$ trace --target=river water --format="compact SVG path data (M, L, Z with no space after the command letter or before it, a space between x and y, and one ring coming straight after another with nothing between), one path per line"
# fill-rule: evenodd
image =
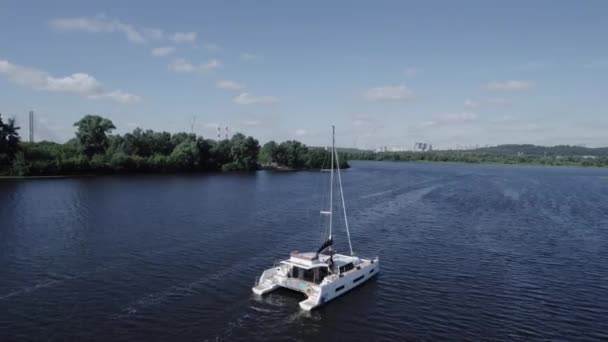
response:
M319 245L322 230L318 213L328 188L324 176L315 172L260 172L248 174L89 177L27 180L0 180L0 341L160 341L257 341L274 340L297 341L492 340L558 340L579 341L608 340L608 170L598 169L375 162L355 162L342 175L354 251L361 256L380 256L383 267L378 277L310 314L297 307L303 296L283 289L259 299L251 294L252 281L265 269L294 250L315 250ZM338 251L348 252L342 223L335 224Z

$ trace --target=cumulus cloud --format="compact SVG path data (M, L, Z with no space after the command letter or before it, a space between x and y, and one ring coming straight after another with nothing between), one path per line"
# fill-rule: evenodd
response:
M176 72L189 73L199 72L202 73L214 70L222 67L221 61L214 59L211 60L206 63L195 65L191 63L183 58L177 58L171 62L168 66L169 69Z
M159 40L163 38L164 34L163 30L151 28L139 28L129 24L124 23L118 20L108 18L102 15L92 17L83 17L59 18L52 20L50 24L52 28L61 31L75 31L93 33L121 33L130 41L136 43L145 43L152 40Z
M467 99L464 101L464 105L466 108L473 109L488 105L506 105L511 103L511 101L507 99L501 98L488 98L486 99L477 99L475 100L471 99Z
M213 59L208 62L204 64L200 65L203 70L212 70L217 69L222 67L222 63L218 60L217 59Z
M245 52L241 54L241 59L245 61L250 61L255 59L258 57L254 54Z
M527 81L509 80L511 81L499 82L491 82L485 85L485 88L490 90L507 91L519 91L526 90L532 87L534 85L531 81Z
M364 92L363 96L366 100L373 101L402 101L410 99L414 97L414 92L402 85L397 86L384 86L371 88Z
M477 114L468 112L464 112L462 113L448 114L434 118L433 120L422 122L421 126L425 127L445 125L450 125L468 123L472 122L477 120Z
M279 102L279 98L272 96L256 96L252 94L244 92L240 94L232 100L233 102L244 105L253 104L275 104Z
M76 73L63 77L55 77L44 71L11 63L5 60L0 60L0 75L4 75L10 80L18 85L38 90L42 90L56 92L68 93L94 99L101 98L106 98L121 103L135 103L141 101L140 97L120 90L106 91L98 81L92 76L85 73Z
M110 99L116 102L127 104L140 102L142 97L128 93L121 90L113 90L115 91L108 92L98 96L91 96L91 98L102 98L100 99L106 98Z
M160 57L168 56L174 53L175 51L175 47L173 46L161 46L163 47L159 47L152 49L151 53L155 56Z
M304 136L308 134L308 131L304 129L297 129L294 133L298 136Z
M195 42L197 38L197 33L195 32L176 32L170 36L170 40L178 44L183 43L195 43Z
M51 20L50 26L57 31L65 31L93 33L117 33L121 34L128 40L132 42L141 44L153 41L169 40L177 44L186 43L195 44L197 37L197 32L182 32L168 33L161 29L156 28L140 27L117 20L118 19L109 18L104 15L98 15L90 17L78 17L58 18Z
M240 90L245 88L245 85L241 83L235 81L227 80L222 80L217 82L216 87L222 89L236 90Z

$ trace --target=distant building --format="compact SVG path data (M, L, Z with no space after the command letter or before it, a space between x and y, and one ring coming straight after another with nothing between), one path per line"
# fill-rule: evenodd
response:
M420 142L416 142L414 145L414 151L422 152L431 151L432 149L432 145L428 143Z

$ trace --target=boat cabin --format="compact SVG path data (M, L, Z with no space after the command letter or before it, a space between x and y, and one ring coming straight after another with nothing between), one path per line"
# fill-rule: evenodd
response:
M337 273L339 274L347 272L355 268L354 262L357 258L345 256L337 256L322 254L317 255L313 252L302 253L294 252L290 254L290 259L282 261L281 263L291 266L288 275L289 278L294 278L316 284L320 284L327 275Z

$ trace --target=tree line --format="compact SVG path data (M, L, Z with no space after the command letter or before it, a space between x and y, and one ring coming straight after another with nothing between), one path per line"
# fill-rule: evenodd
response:
M608 157L592 155L567 155L547 154L503 153L497 152L501 149L494 150L476 149L474 150L444 150L421 152L408 151L402 152L377 152L369 151L349 152L345 154L348 160L402 161L453 162L476 163L515 164L546 165L553 166L573 166L596 167L608 167Z
M96 115L87 115L74 124L76 128L76 136L63 144L45 141L33 143L21 142L14 119L9 119L5 125L0 114L0 175L25 176L69 175L115 173L164 173L187 172L228 171L252 171L262 167L281 169L320 169L327 160L329 154L324 149L307 147L299 141L269 142L262 147L255 138L238 133L234 134L230 139L218 140L206 139L196 134L182 132L178 133L160 132L138 128L124 135L112 134L116 127L109 119ZM345 159L340 165L349 167Z

